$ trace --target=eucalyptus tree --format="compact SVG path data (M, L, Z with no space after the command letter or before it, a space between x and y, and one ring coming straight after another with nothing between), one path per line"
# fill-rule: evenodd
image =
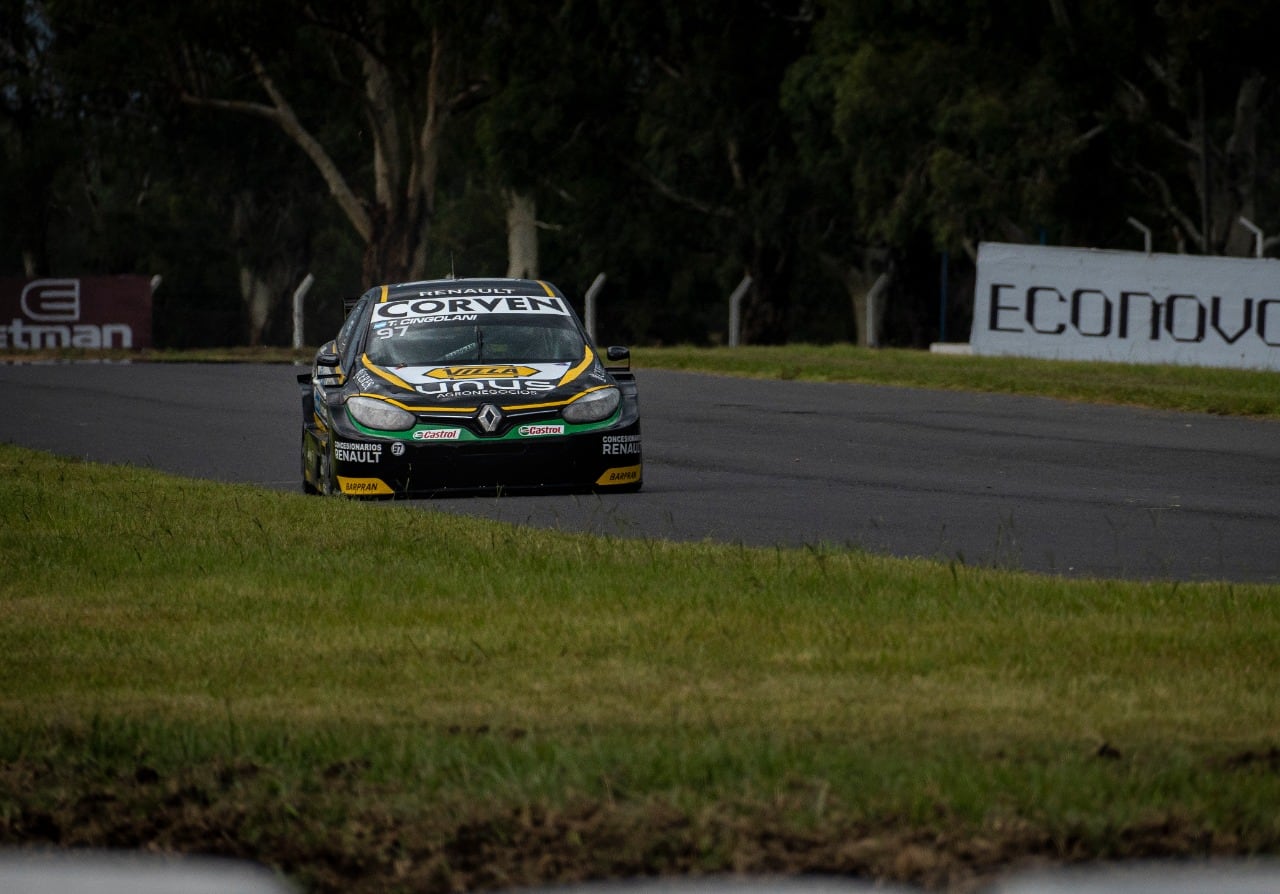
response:
M1127 140L1117 144L1116 159L1143 192L1164 249L1213 254L1251 255L1255 247L1255 234L1240 222L1241 216L1272 231L1267 248L1280 241L1273 233L1280 225L1280 168L1280 127L1273 123L1280 100L1280 56L1276 55L1274 35L1280 31L1280 9L1275 4L1226 0L1209 4L1172 0L1151 5L1126 47L1113 44L1106 56L1116 80L1116 125L1125 129Z
M939 252L972 262L980 240L1030 241L1079 238L1082 219L1074 214L1081 186L1093 194L1103 216L1112 216L1106 168L1095 159L1099 139L1105 132L1105 89L1080 62L1083 51L1073 44L1072 23L1064 3L1008 4L985 0L958 4L940 0L905 3L820 1L813 51L795 63L788 75L786 105L799 130L811 171L820 172L827 189L819 191L817 240L829 269L844 282L856 304L883 271L895 272L895 311L906 315L918 338L936 336L932 289Z
M196 106L260 118L274 124L309 160L364 247L363 272L367 282L422 276L428 255L443 145L453 115L485 93L485 84L474 76L462 36L481 30L484 12L469 4L373 0L360 4L319 2L231 3L213 9L225 36L238 46L211 46L194 33L178 75L184 101Z
M33 276L50 273L50 231L66 186L68 169L74 169L77 156L74 113L50 52L53 35L41 4L31 0L11 1L0 5L0 95L0 233L4 233L5 270Z
M1030 239L1038 225L1052 216L1056 189L1066 182L1070 159L1098 132L1096 124L1070 105L1071 93L1059 82L1059 64L1065 43L1048 5L1010 5L994 2L952 3L927 1L910 5L829 3L821 22L821 59L808 64L825 78L830 128L849 167L848 194L870 236L902 246L917 229L929 232L938 245L970 252L981 238Z
M473 48L473 58L488 87L486 101L476 107L468 124L484 169L484 180L505 212L508 276L537 276L540 272L540 246L544 232L579 239L582 227L576 219L579 186L590 179L589 170L610 166L603 137L617 109L612 104L615 84L608 74L607 52L598 41L600 25L595 4L565 0L553 4L540 0L497 0L489 5L483 33Z
M151 274L163 280L156 299L154 333L158 343L182 345L258 341L273 320L262 302L241 304L237 281L246 282L245 298L260 294L262 279L279 278L287 290L310 265L307 243L324 224L309 193L321 191L300 184L273 146L251 132L232 138L227 128L214 127L207 113L193 114L174 90L174 66L186 53L185 36L209 21L191 19L192 8L140 1L118 4L105 0L24 0L4 4L5 21L25 26L32 40L25 54L10 54L12 30L6 29L4 56L40 73L40 103L16 79L4 94L27 124L26 163L4 179L6 189L31 191L30 201L4 201L5 209L25 208L33 226L11 232L46 233L47 260L27 263L28 272ZM243 212L251 206L261 209L255 220ZM225 32L213 32L204 38L222 40Z
M1273 210L1280 188L1275 117L1280 69L1271 38L1280 28L1280 7L1237 0L1209 5L1182 0L1133 4L1112 0L1018 4L921 0L909 4L861 0L819 0L812 49L789 70L785 99L813 185L808 230L828 269L846 285L855 304L885 268L896 271L895 308L916 330L929 314L928 283L936 278L937 252L971 262L982 239L1126 248L1137 238L1126 220L1143 219L1156 231L1157 249L1243 255L1255 244L1242 216L1273 233L1280 221Z
M722 319L725 297L747 275L754 283L744 315L744 340L785 342L791 321L792 280L797 256L796 233L791 219L796 173L793 137L779 105L784 70L807 45L811 25L810 4L804 0L662 0L641 5L600 1L610 28L608 36L628 68L625 98L632 117L631 147L625 159L632 188L646 190L663 217L654 219L669 235L665 261L681 271L671 279L668 300L697 314Z

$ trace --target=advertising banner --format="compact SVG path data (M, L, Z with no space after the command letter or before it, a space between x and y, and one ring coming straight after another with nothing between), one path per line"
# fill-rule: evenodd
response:
M141 349L151 347L152 317L151 278L146 276L88 276L75 278L44 278L40 279L0 278L0 350L11 351L63 349Z
M977 355L1007 355L1056 359L1212 366L1280 370L1280 260L1193 256L992 243L979 245L971 349Z

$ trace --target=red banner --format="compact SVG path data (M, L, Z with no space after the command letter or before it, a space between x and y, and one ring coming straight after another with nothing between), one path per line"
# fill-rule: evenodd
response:
M151 347L152 309L151 277L127 275L29 279L0 278L0 350L99 349L142 349Z

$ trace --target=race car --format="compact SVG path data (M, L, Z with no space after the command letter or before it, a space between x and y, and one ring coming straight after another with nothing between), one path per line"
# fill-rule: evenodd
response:
M613 346L600 355L563 292L547 281L503 278L452 278L378 286L354 301L337 336L318 350L311 373L297 376L302 398L301 473L304 492L366 498L427 497L459 493L540 490L621 492L642 488L642 458L638 393L627 347Z

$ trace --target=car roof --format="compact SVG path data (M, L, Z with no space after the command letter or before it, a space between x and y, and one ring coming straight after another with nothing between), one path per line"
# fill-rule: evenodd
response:
M474 278L451 278L415 281L383 285L374 291L382 291L381 301L394 301L428 296L511 295L521 295L543 297L564 297L557 287L547 281L515 278L478 277Z

